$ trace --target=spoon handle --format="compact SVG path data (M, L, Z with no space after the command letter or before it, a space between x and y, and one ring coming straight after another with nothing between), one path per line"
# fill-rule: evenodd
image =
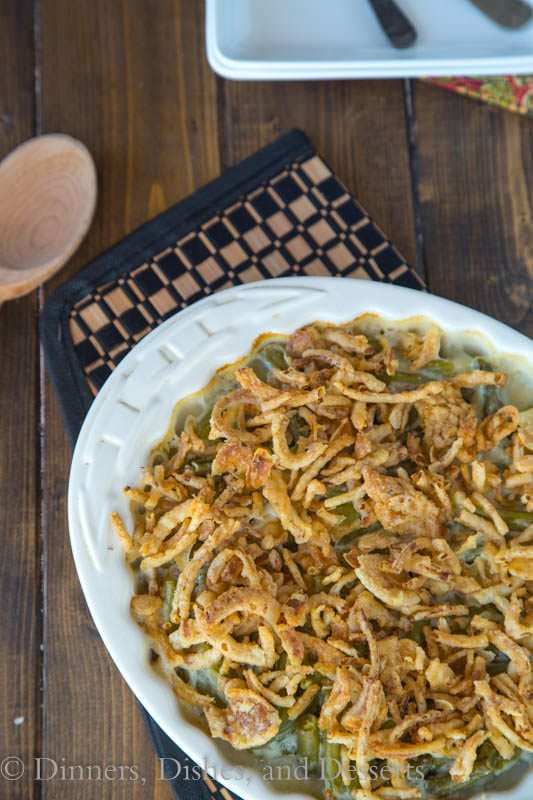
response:
M527 23L531 18L533 13L531 6L522 0L470 0L473 4L494 21L501 26L511 29L516 29L521 27Z
M399 49L403 49L412 46L417 38L417 34L416 30L410 21L398 6L394 0L369 0L384 32L394 46Z

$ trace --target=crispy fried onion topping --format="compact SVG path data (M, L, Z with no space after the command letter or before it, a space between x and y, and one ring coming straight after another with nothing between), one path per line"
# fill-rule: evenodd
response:
M275 736L279 729L281 720L277 711L264 697L255 691L239 686L226 687L225 695L228 702L228 708L220 709L213 706L206 707L204 710L211 734L215 737L226 739L237 749L245 749L262 745Z
M439 327L394 326L370 316L342 327L317 322L295 332L285 344L277 337L271 357L268 339L246 365L225 371L204 397L211 410L201 417L188 416L179 434L170 434L156 450L137 487L126 489L133 516L133 530L115 513L113 523L128 560L139 573L130 613L148 634L155 661L179 698L202 709L211 734L241 749L263 746L279 734L282 716L307 741L339 760L337 784L358 800L421 798L420 786L409 778L409 765L440 763L451 792L481 770L485 760L512 760L520 750L533 751L533 408L522 412L500 399L508 376L473 358L471 370L442 358ZM389 767L388 779L374 771L376 762Z

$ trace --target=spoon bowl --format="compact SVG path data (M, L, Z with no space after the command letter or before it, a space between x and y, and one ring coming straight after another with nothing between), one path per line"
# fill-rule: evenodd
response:
M0 164L0 302L18 297L29 292L59 270L74 252L85 235L92 219L96 203L97 187L96 170L90 153L82 143L65 134L48 134L27 140L12 151Z

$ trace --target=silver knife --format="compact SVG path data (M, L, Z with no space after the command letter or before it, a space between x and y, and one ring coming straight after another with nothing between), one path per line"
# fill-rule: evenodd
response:
M488 16L499 25L511 29L516 29L521 27L527 23L531 18L533 13L530 5L522 0L470 0L476 7Z
M417 38L417 34L416 30L410 21L403 12L393 0L369 0L384 32L394 46L399 49L403 49L412 46Z

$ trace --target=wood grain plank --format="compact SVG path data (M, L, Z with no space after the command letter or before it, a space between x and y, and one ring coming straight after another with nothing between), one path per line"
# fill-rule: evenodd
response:
M533 182L533 123L513 113L490 109L484 105L428 85L417 84L415 91L419 185L424 253L430 288L434 292L486 312L528 334L533 335Z
M108 4L107 0L78 0L74 14L70 0L49 0L43 6L42 33L43 126L46 131L63 130L83 140L94 155L98 172L100 193L96 217L86 241L60 277L60 281L145 220L219 174L216 110L216 82L203 57L203 4L182 0L125 0ZM142 781L106 781L96 787L88 781L77 783L73 794L58 781L50 781L44 787L47 800L75 796L77 800L100 798L169 800L171 793L167 784L159 779L159 769L136 701L107 655L85 607L69 549L65 517L65 491L70 452L53 393L48 386L46 438L47 501L45 509L47 590L46 609L47 684L44 740L46 756L66 759L72 764L135 764Z
M221 82L220 89L224 104L222 158L225 166L235 164L278 135L294 127L302 129L348 187L397 246L408 261L416 267L416 254L409 157L402 85L401 81L275 82Z
M37 298L34 292L25 298L5 304L0 308L0 362L2 366L0 385L0 412L2 446L0 450L0 484L3 488L0 506L0 529L2 533L2 557L0 561L0 584L2 588L2 636L0 640L0 761L9 756L19 757L26 764L26 775L19 780L9 781L0 776L0 796L6 800L37 797L31 774L32 759L41 749L41 664L40 647L42 628L40 605L39 453L38 421L38 344L36 324ZM33 61L33 12L31 0L21 0L17 3L0 3L0 158L34 132Z

